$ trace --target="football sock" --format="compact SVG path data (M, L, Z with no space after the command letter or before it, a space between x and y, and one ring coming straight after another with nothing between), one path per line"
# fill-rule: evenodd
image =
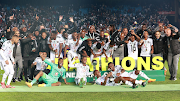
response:
M10 85L11 81L13 77L13 74L9 74L7 82L7 85Z
M139 81L137 80L136 79L135 84L140 84L141 85L143 81Z
M33 79L31 83L32 86L37 80L35 79Z
M125 84L130 86L134 86L133 85L130 81L126 81Z
M8 75L5 73L4 72L2 79L2 83L4 83Z

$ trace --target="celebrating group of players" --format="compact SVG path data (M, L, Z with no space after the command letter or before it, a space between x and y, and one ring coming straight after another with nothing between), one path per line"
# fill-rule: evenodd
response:
M66 78L65 76L66 70L63 66L63 59L68 58L69 67L77 68L77 71L75 81L76 84L81 86L85 85L87 80L86 77L92 74L97 77L96 84L109 86L118 85L124 83L133 87L131 88L136 88L138 84L145 86L147 82L140 81L136 79L139 75L143 77L148 80L150 80L150 78L146 76L143 72L136 70L132 72L128 73L119 65L115 66L111 61L108 65L109 72L106 76L105 74L101 76L100 72L96 70L93 72L89 72L89 67L86 63L88 58L90 58L92 62L94 58L98 58L101 62L101 57L105 57L106 59L111 58L115 59L115 57L119 57L120 61L124 58L126 52L130 58L131 57L137 60L138 54L139 52L141 57L147 57L151 56L154 52L153 41L150 37L159 39L161 35L159 31L156 31L155 34L149 34L149 31L144 29L145 25L142 26L142 33L137 35L133 29L128 34L128 29L124 28L121 33L121 29L115 30L115 26L111 25L106 28L107 29L100 28L97 31L93 25L89 26L89 31L85 30L86 29L81 29L80 34L77 33L77 26L72 17L70 17L70 21L73 23L74 27L70 29L66 25L60 28L59 28L61 20L63 19L63 16L59 16L59 22L57 23L56 30L52 30L48 39L47 43L50 50L50 58L47 57L47 52L43 50L39 52L40 57L38 57L34 60L33 65L36 65L36 70L38 70L34 78L31 83L27 82L26 83L30 88L34 83L43 81L44 83L38 85L39 87L52 86L58 86L62 84L58 80L61 76L64 80L65 84L70 84L66 82ZM1 67L5 72L3 76L1 84L2 88L14 88L10 84L14 74L14 70L13 65L15 64L13 54L13 50L14 44L18 44L18 42L23 40L18 35L14 34L11 39L3 43L0 53ZM51 70L47 74L44 70L46 69L47 65L51 65ZM79 58L82 62L74 64L74 61ZM55 62L55 58L59 58L58 61L58 65L54 64ZM8 80L5 86L5 81L8 75ZM167 29L167 33L171 29ZM138 51L140 47L141 52ZM45 32L40 33L43 35ZM37 15L35 16L39 19ZM126 45L127 51L125 48Z

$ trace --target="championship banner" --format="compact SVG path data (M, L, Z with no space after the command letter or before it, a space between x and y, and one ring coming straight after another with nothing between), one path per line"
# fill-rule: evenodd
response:
M165 81L164 70L142 70L142 72L144 72L148 77L152 79L156 79L156 81ZM74 80L76 75L76 71L68 71L70 72L66 72L66 78L67 82L76 82ZM93 74L87 77L87 82L93 82L94 76ZM108 74L109 71L100 71L101 73L101 75L106 74ZM143 77L139 76L138 76L137 80L145 80ZM60 82L64 82L63 79L59 79ZM132 71L128 71L126 72L130 72ZM95 80L97 79L96 77Z
M157 56L152 59L153 64L157 64L156 65L152 65L152 68L155 70L150 70L150 57L146 57L146 61L143 60L142 57L138 57L137 66L140 67L136 69L141 70L148 76L148 77L152 79L156 79L156 81L165 81L164 70L161 70L163 67L164 66L162 62L160 61L164 60L161 58L163 57ZM101 58L101 63L99 62L99 58L94 58L94 61L95 59L97 63L94 66L93 62L92 64L90 58L87 58L87 65L89 65L90 69L91 72L95 70L97 70L101 72L101 75L105 74L104 73L106 74L110 71L107 71L107 67L109 62L113 62L113 59L109 57L107 62L106 58ZM66 70L66 78L67 82L74 82L74 81L76 74L76 69L74 68L68 67L68 58L64 59L64 63L63 65ZM122 60L121 64L124 69L128 72L130 72L134 69L135 63L134 59L130 57L126 57ZM87 77L87 82L93 82L94 76L93 74ZM115 60L115 65L119 65L119 57L116 57ZM131 61L131 66L129 67L126 66L126 62L127 60ZM145 80L145 79L139 76L137 79L140 80ZM55 59L55 64L58 64L58 58ZM73 63L79 63L80 61L78 59ZM142 66L144 66L146 70L142 70ZM60 82L62 82L64 81L60 79ZM50 65L48 68L50 69Z

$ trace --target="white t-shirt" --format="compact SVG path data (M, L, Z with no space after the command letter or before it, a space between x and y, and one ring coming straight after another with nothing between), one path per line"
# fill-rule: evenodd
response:
M151 53L151 47L153 44L153 40L150 38L146 39L148 40L143 39L144 43L141 48L141 52L140 56L150 57L151 56L150 51Z
M36 67L37 70L43 70L47 68L48 67L48 63L47 65L44 61L43 62L41 57L38 57L34 60L33 65L36 61L37 62ZM51 59L49 58L45 58L49 61L51 61Z
M133 59L137 59L138 57L138 43L135 39L133 42L129 40L128 45L127 43L128 53L128 57L132 57Z
M106 54L109 58L113 53L114 49L114 46L112 47L109 46L110 42L106 43L104 46L105 51L106 49Z

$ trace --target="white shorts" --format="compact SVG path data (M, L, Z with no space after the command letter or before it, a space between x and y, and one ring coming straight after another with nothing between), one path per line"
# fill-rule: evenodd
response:
M4 70L6 72L4 73L10 74L14 74L14 67L11 61L10 60L9 58L8 60L9 64L7 65L4 60L0 59L0 64L1 70Z
M52 60L55 61L56 55L55 57L55 52L54 51L50 51L50 58L52 62ZM61 52L60 57L61 58L63 58L63 54ZM58 54L59 56L59 51Z
M125 72L119 75L122 77L130 77L130 74L127 72Z
M137 79L138 75L134 74L130 74L130 78L135 79Z
M81 79L82 78L76 78L74 79L76 84L77 85L78 85ZM85 81L85 85L84 83L85 86L87 81L86 77L82 79Z

